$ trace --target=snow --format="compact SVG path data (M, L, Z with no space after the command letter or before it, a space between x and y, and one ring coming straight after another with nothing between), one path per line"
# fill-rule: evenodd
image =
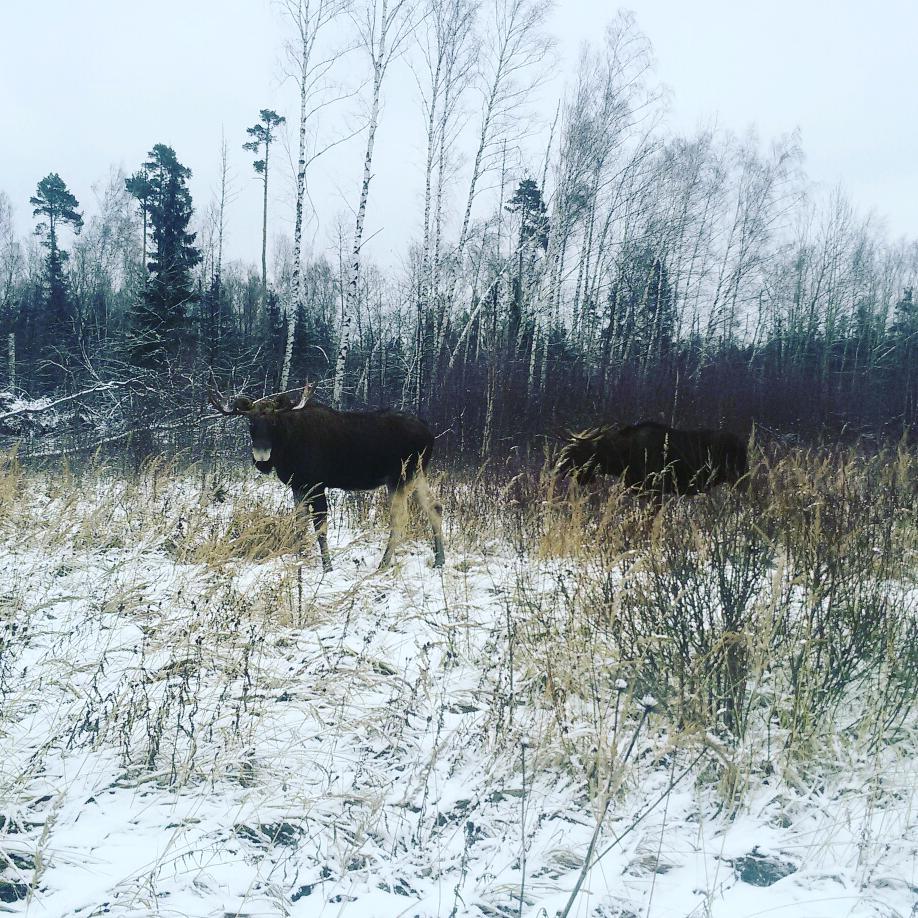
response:
M701 736L685 735L610 673L608 707L596 714L592 702L552 699L526 639L533 596L550 612L571 565L523 555L493 538L460 538L454 524L445 570L436 571L427 542L406 543L391 571L374 572L384 540L383 521L372 509L359 527L339 499L330 530L335 572L324 576L314 556L190 563L177 520L190 532L194 513L224 525L246 493L232 489L226 503L208 506L205 489L193 478L141 495L102 479L77 502L52 483L29 504L31 528L6 516L0 532L0 744L1 881L31 887L26 898L0 902L0 911L26 915L297 916L553 916L563 909L577 880L601 809L605 777L589 783L589 750L611 747L614 708L619 755L647 713L629 760L615 772L614 795L572 916L816 917L914 916L918 893L915 751L906 744L838 745L834 756L805 763L796 774L769 765L763 736L750 739L740 797L725 799L714 756ZM766 887L748 881L762 858L791 872ZM286 496L280 486L258 485L265 507L275 506L282 526ZM565 705L567 734L558 728L558 703Z

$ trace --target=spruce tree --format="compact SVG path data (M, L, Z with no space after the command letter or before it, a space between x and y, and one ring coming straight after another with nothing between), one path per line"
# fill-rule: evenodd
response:
M35 230L36 235L41 236L48 253L46 263L45 287L43 293L43 322L46 348L65 358L75 342L76 336L72 306L64 272L64 264L68 256L59 246L59 232L62 226L70 225L77 235L83 227L82 215L76 210L80 204L57 173L51 173L38 183L35 196L30 198L34 216L40 218Z
M187 228L193 212L191 196L186 183L192 171L181 164L172 148L158 143L148 154L150 158L143 166L149 184L146 203L149 215L154 250L148 265L150 277L133 317L131 348L136 365L157 369L178 353L184 334L188 329L189 307L195 296L191 271L200 260L200 253L194 245L195 237Z
M532 178L522 179L513 195L505 208L508 212L518 214L520 218L519 238L517 252L517 276L514 281L513 311L518 314L521 310L526 288L525 277L526 273L525 266L527 262L531 263L536 248L547 249L548 244L549 224L545 205L540 188ZM519 316L511 316L515 327L518 322ZM513 337L517 333L514 326Z
M645 363L671 352L676 332L675 296L665 260L648 246L638 245L625 249L620 255L616 279L608 298L611 327L616 333L615 345L621 356L639 358Z

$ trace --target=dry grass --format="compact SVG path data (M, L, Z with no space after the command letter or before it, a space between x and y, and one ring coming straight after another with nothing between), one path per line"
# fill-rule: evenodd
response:
M495 487L492 476L455 484L447 506L463 519L463 531L512 544L520 559L545 558L559 563L557 586L550 598L531 590L529 568L521 565L515 598L525 623L520 643L554 699L575 697L610 710L613 680L623 677L657 697L679 729L720 736L727 744L740 744L751 719L774 728L786 753L803 753L812 737L830 734L854 695L862 695L846 728L879 730L877 740L907 715L918 688L918 524L918 458L904 447L867 457L855 451L807 450L772 458L755 451L750 476L742 488L671 501L660 511L610 480L587 491L557 489L547 474L519 473Z
M311 527L293 517L285 488L234 468L158 461L131 475L103 465L26 469L11 455L0 464L0 530L9 563L0 580L0 730L15 735L52 689L62 698L38 748L3 775L3 795L12 801L30 792L50 757L84 749L114 755L123 781L177 788L228 780L247 788L265 779L259 750L273 741L277 701L298 693L343 750L395 748L416 710L427 710L431 750L402 765L404 781L426 788L433 774L473 751L502 788L520 781L521 749L529 776L563 776L597 820L597 840L606 812L636 779L634 769L677 777L676 761L704 761L694 775L734 811L754 781L775 772L801 787L831 758L914 753L914 705L918 684L918 458L903 448L873 456L814 450L773 457L757 454L747 488L669 502L659 513L612 482L587 493L555 489L545 472L443 476L434 484L445 505L448 564L435 602L426 590L439 576L432 571L399 585L370 575L384 538L385 510L379 495L341 496L332 504L331 525L341 579L330 586L321 577ZM421 635L403 663L388 657L376 644L384 620L391 634ZM40 644L46 669L50 654L72 661L41 685L28 678L31 655ZM57 634L47 620L76 602L83 635ZM476 729L457 745L444 726L456 713L473 712ZM423 801L414 836L440 837L441 823L425 820ZM476 673L476 684L449 687L454 666ZM386 807L378 801L361 816L370 834ZM379 697L364 713L346 715L353 697ZM415 514L408 538L427 541L426 528ZM402 563L412 552L430 562L428 545L403 548Z

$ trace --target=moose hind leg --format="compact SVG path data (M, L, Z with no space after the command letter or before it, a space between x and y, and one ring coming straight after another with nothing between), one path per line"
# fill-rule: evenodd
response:
M442 567L445 562L445 555L442 531L442 517L443 511L442 504L434 498L425 476L422 471L417 477L415 483L415 493L422 509L429 519L433 531L434 543L435 567Z
M295 497L298 508L304 503L312 519L315 530L324 572L330 572L332 568L327 542L328 516L328 504L325 490L311 490L303 489L295 492Z
M328 506L327 495L323 489L312 501L313 511L312 517L323 565L323 570L327 573L332 570L327 540L328 522Z
M379 565L379 571L390 565L395 550L403 532L407 509L408 487L403 483L389 489L390 527L389 539L384 553Z

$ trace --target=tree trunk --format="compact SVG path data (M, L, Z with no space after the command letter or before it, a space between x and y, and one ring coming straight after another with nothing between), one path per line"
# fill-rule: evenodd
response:
M306 82L309 64L310 44L303 37L300 67L300 109L296 187L294 241L291 292L285 299L285 308L287 323L285 350L279 390L284 391L288 386L296 324L296 318L300 307L304 305L304 279L302 269L302 232L305 191L307 99L307 87Z
M345 300L339 347L336 364L333 388L333 406L340 407L343 397L347 359L357 301L362 241L369 189L372 176L371 172L376 131L378 126L381 85L386 64L387 0L383 0L379 41L373 57L374 76L371 107L360 197L357 211L350 273Z
M16 345L14 332L9 332L7 340L8 376L8 386L11 392L15 391L16 383Z
M261 260L262 266L262 281L263 295L266 295L267 289L266 254L267 222L268 196L268 169L269 143L265 142L265 149L264 175L263 192L263 236Z

